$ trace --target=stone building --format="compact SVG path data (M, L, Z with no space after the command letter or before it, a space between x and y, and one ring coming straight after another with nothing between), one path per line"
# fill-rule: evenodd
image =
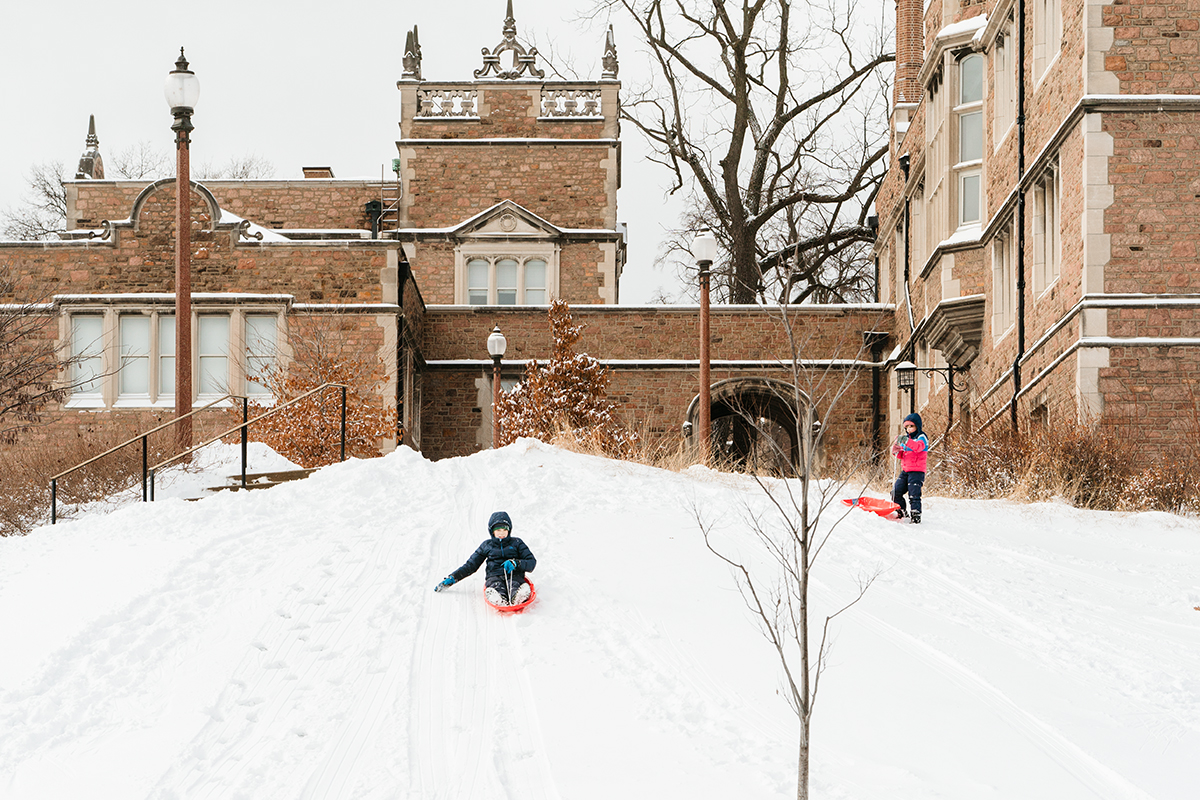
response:
M192 184L194 402L264 391L248 379L272 359L293 359L296 336L326 335L330 347L370 358L386 377L375 389L380 403L397 409L399 429L384 451L402 441L434 458L465 454L491 445L492 364L484 343L497 325L510 343L504 362L504 381L517 381L527 361L550 355L547 303L562 297L585 328L579 347L611 368L611 393L629 424L666 440L692 435L697 417L699 310L696 306L618 306L626 237L616 209L621 172L617 51L609 31L597 80L574 82L547 80L537 64L537 53L519 44L510 4L499 45L487 50L471 80L436 82L423 77L417 30L408 33L399 88L401 107L394 181L338 179L329 168L305 168L303 180L208 181ZM121 421L137 428L174 407L174 179L146 182L105 179L93 128L77 179L67 182L69 232L59 242L0 242L0 260L16 271L20 295L0 302L35 303L28 311L47 317L46 335L86 359L82 383L49 424L29 434L34 442ZM714 430L723 445L746 457L756 448L743 412L794 456L793 345L799 346L803 399L821 425L825 455L877 449L884 412L882 360L893 311L889 305L796 307L788 311L791 336L778 308L719 306L712 311L712 387Z
M1200 346L1200 12L1194 3L1025 0L898 0L896 33L897 62L891 121L892 163L878 200L880 300L896 305L894 363L904 358L934 372L916 372L915 404L935 431L944 429L949 411L945 374L953 366L956 382L954 423L977 426L1016 425L1020 431L1072 418L1135 422L1144 453L1166 455L1194 433L1196 379ZM892 418L908 410L909 401L891 381Z

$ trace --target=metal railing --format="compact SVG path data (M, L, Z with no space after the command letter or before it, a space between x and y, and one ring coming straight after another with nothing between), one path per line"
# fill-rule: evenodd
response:
M341 388L340 460L345 461L346 443L346 402L347 388L345 384L326 383L252 419L248 419L248 398L244 396L226 395L202 407L138 435L90 459L52 477L50 481L51 497L51 524L57 524L57 490L58 480L140 440L142 444L142 468L141 481L143 502L154 501L154 479L155 471L237 431L241 431L241 487L246 488L248 430L250 425L274 414L312 395L330 388ZM148 466L148 437L183 420L231 399L240 399L242 403L242 423L206 441L153 466Z

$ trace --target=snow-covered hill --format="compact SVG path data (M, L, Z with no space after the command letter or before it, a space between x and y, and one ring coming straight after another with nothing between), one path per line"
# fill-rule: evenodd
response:
M501 450L433 463L406 449L377 460L345 462L271 491L139 504L0 542L0 796L12 800L68 798L520 798L782 798L793 796L797 725L780 694L776 656L757 632L728 569L706 550L695 517L714 523L723 547L754 558L743 510L763 502L752 481L702 470L676 474L570 453L525 440ZM880 571L865 600L841 617L814 724L814 790L822 798L1047 798L1195 798L1200 771L1200 523L1168 515L1092 513L1065 506L929 499L922 526L905 525L856 510L845 515L817 569L814 602L825 613L853 597L857 576ZM506 509L537 557L538 601L523 615L502 618L482 603L481 573L438 595L431 588L485 537L485 520L496 509Z

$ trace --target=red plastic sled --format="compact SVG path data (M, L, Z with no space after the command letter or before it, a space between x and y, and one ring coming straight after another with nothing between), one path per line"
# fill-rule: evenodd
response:
M848 506L855 506L874 513L881 516L888 516L897 511L901 507L892 501L877 498L865 497L859 497L857 498L846 498L841 501Z
M526 609L536 598L536 589L532 581L526 578L526 582L530 587L530 597L522 603L516 605L498 606L490 602L485 594L485 602L499 613L504 614L519 613Z

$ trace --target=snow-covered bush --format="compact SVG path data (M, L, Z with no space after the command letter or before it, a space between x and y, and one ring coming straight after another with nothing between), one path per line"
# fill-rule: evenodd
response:
M574 323L567 303L556 299L548 310L553 340L553 348L549 361L543 364L534 359L527 365L523 380L509 392L502 393L497 411L500 445L508 444L521 437L532 437L548 443L563 435L590 443L609 455L622 457L636 443L637 437L622 424L616 413L616 405L605 397L610 376L595 358L574 351L583 327Z

